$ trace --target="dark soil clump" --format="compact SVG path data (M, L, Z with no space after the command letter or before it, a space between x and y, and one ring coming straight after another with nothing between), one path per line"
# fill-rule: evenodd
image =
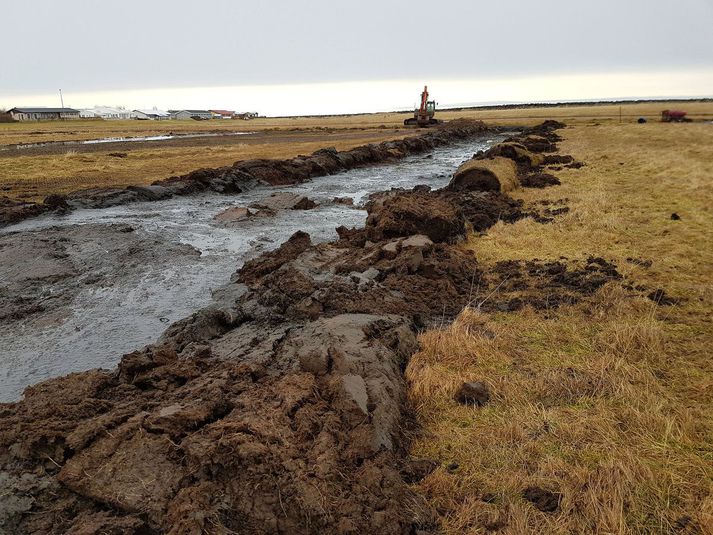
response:
M483 298L482 302L476 303L483 309L489 311L516 311L526 306L530 306L537 310L546 310L576 303L585 297L593 294L605 284L623 278L614 265L601 258L591 257L584 262L574 262L506 261L498 262L487 273L487 288L493 289L493 293L479 292L477 299Z
M664 289L659 288L647 294L647 298L655 303L660 306L671 306L679 303L679 299L672 297L666 293Z
M544 188L549 186L560 185L561 183L558 178L548 173L540 172L528 174L521 178L521 184L523 187L536 188Z
M558 511L561 499L561 494L534 486L530 486L523 490L523 498L532 503L539 511L550 513Z

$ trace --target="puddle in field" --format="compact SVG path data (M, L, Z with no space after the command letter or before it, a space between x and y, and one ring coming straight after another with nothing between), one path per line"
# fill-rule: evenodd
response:
M186 134L168 134L149 136L123 137L110 137L79 141L56 141L8 145L0 148L0 150L19 150L40 147L83 145L106 144L112 143L129 142L162 141L174 139L206 138L213 137L251 135L257 133L250 131L248 132L222 132Z

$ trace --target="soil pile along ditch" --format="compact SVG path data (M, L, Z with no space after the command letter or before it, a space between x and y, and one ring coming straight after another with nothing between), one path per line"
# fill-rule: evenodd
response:
M63 213L79 208L103 208L135 202L146 202L164 200L174 196L209 191L228 194L240 193L252 189L258 185L279 185L298 184L314 178L366 165L402 158L406 155L420 153L459 139L465 139L486 131L487 127L482 122L462 120L452 122L428 133L399 140L361 146L342 152L332 149L321 149L308 156L300 156L286 160L268 160L260 159L239 161L231 166L212 169L200 169L188 174L159 181L150 186L132 186L125 188L97 188L78 191L66 196L52 195L42 203L27 203L0 196L0 227L45 213L55 211Z
M435 188L446 186L453 169L479 149L486 148L505 136L488 132L441 146L425 155L418 154L329 175L295 185L262 186L234 195L205 192L190 196L176 196L160 201L127 204L100 209L78 209L62 215L53 212L0 230L0 346L0 401L16 401L26 386L52 377L93 368L113 368L122 354L155 341L167 325L207 305L230 280L230 274L246 260L279 246L299 229L309 233L314 243L337 239L337 226L361 227L368 216L363 207L371 194L390 186L409 189L418 184ZM339 196L349 196L351 204L334 199Z
M524 217L519 205L498 192L435 190L420 187L375 195L368 204L365 228L338 228L339 240L314 244L308 233L297 232L279 248L245 263L222 293L221 300L170 326L155 344L124 356L116 370L76 373L28 388L23 401L0 408L0 476L14 499L0 502L0 527L25 533L81 533L85 532L160 533L236 532L241 533L356 533L367 529L377 533L407 534L437 530L429 504L407 486L427 474L430 463L408 459L409 415L403 371L416 346L416 331L432 322L447 320L502 282L502 275L481 272L473 255L457 245L470 226L484 228L497 221L489 204L511 206L511 218ZM574 300L591 292L591 281L581 286L564 266L517 266L532 278L548 273ZM554 142L557 123L529 131ZM615 277L617 270L594 259L603 274Z

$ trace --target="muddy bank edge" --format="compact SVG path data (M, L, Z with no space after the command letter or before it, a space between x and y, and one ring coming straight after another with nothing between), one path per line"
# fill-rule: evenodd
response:
M173 177L145 186L131 186L124 188L95 188L78 191L65 196L54 194L49 196L41 203L28 203L0 195L0 227L51 212L64 213L80 208L103 208L136 202L146 202L162 200L177 195L186 195L209 191L225 194L238 194L260 185L285 185L301 183L310 179L366 165L378 163L429 150L453 141L483 134L490 130L483 122L469 120L456 120L422 134L398 140L360 146L347 151L338 151L334 149L321 149L308 156L299 156L288 160L266 159L243 160L228 167L199 169L185 175Z
M368 218L364 229L338 228L339 241L314 245L307 234L298 231L278 249L246 263L212 305L170 326L157 343L124 356L115 371L93 370L50 380L26 389L23 402L0 405L0 480L8 491L0 499L0 527L11 533L355 533L368 529L376 533L413 534L438 530L429 504L408 486L433 470L432 462L408 458L409 437L413 432L403 373L409 358L417 349L416 332L435 321L452 318L473 300L473 280L479 280L484 293L499 282L480 272L474 255L457 245L470 228L484 230L506 215L514 220L525 215L520 205L479 175L434 192L427 188L391 191L374 196L367 206ZM539 137L556 140L555 122L537 131ZM532 172L532 162L516 162L521 174ZM477 155L483 161L502 156L500 150Z

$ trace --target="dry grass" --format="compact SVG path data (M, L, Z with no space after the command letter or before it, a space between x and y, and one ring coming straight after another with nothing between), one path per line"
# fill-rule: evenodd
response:
M326 145L334 146L339 150L347 150L359 145L404 137L394 133L380 133L375 130L374 135L326 140L314 136L311 141L295 139L272 142L268 139L263 143L202 147L181 147L131 150L122 158L112 157L109 152L79 153L71 150L57 155L8 157L0 159L0 185L5 190L0 193L17 198L37 201L52 193L68 193L82 188L136 185L145 185L164 178L187 173L202 167L217 167L231 164L236 161L253 158L288 158L303 154L308 154Z
M53 141L85 140L98 138L154 135L170 133L261 131L265 130L316 129L370 129L384 125L390 127L403 126L403 120L410 112L397 113L379 113L343 116L276 118L263 118L246 121L241 120L181 121L112 121L86 120L59 122L0 123L0 145ZM483 120L494 124L513 125L534 124L550 118L565 120L569 123L591 122L617 123L621 107L623 122L631 122L642 115L650 120L659 120L662 109L685 109L695 119L713 119L713 102L699 102L679 103L659 102L649 103L614 105L579 105L537 108L497 109L468 109L456 111L437 111L437 117L448 120L464 117Z
M233 146L217 144L208 148L186 146L144 149L139 146L128 151L129 157L119 159L108 155L115 150L108 144L105 151L70 155L0 157L0 194L30 200L40 200L50 193L67 193L81 188L145 184L177 174L184 174L198 168L222 166L240 159L259 157L272 158L290 157L333 145L342 150L366 143L386 140L413 134L414 130L389 131L381 129L382 125L391 128L402 127L405 113L375 113L362 115L319 117L271 118L250 120L172 121L98 121L94 120L53 122L0 123L0 145L148 135L214 131L264 131L270 136L295 138L274 143L268 138L264 142ZM447 121L461 117L485 120L491 124L510 125L528 125L540 122L545 118L560 118L570 123L615 124L619 122L619 106L605 105L598 106L582 105L545 108L445 111L438 112L438 117ZM662 103L622 105L624 120L630 123L637 117L644 116L656 121L661 110L669 107L686 109L698 119L713 118L713 103ZM327 139L330 132L338 132L339 140ZM655 128L660 125L650 124L645 128Z
M713 533L713 328L713 250L712 227L713 127L709 125L649 125L580 126L564 130L561 151L587 163L583 169L559 171L563 186L520 193L526 200L567 197L571 212L548 226L527 221L494 227L487 236L469 241L483 267L504 259L584 258L591 253L614 261L631 282L662 289L684 301L672 307L660 307L623 289L622 283L611 283L586 302L541 314L528 309L518 313L487 315L467 309L452 326L421 335L422 350L411 360L407 374L424 433L414 444L412 455L440 460L442 466L418 485L437 508L446 534L483 533L499 528L499 533ZM483 380L494 394L490 404L483 408L463 407L452 401L453 390L464 380ZM560 511L543 514L520 497L523 489L531 484L563 493ZM625 261L628 257L654 260L649 270ZM671 221L672 211L681 215L682 221ZM458 463L458 469L447 470L448 463Z

